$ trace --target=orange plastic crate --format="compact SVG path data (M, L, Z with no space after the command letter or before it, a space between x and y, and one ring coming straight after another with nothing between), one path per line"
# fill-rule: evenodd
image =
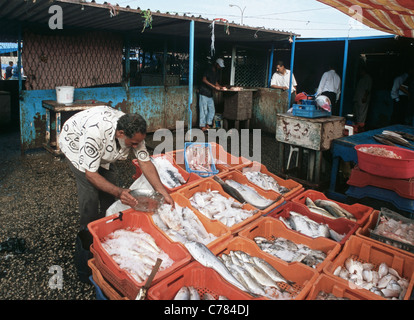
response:
M168 187L164 185L165 189L169 192L167 193L172 193L181 188L187 185L189 185L198 180L202 178L196 174L192 173L189 173L184 169L177 165L176 164L172 155L166 154L158 154L160 155L155 155L151 157L159 157L164 156L173 166L177 168L179 172L186 181L187 181L186 184L181 185L174 188L168 188ZM133 179L137 179L142 175L142 171L141 170L137 159L133 159L132 162L136 169L136 172L134 176L133 174Z
M340 234L345 234L344 238L338 243L342 246L346 242L350 236L354 234L359 226L356 223L344 218L334 219L326 218L320 215L313 213L308 209L306 205L295 202L289 201L286 204L276 209L268 214L267 216L272 217L278 219L280 216L286 218L290 218L290 211L292 211L300 214L306 216L315 222L327 224L333 230ZM309 237L304 235L302 236ZM294 231L298 233L300 232Z
M321 237L314 239L288 229L282 222L271 217L261 217L247 226L241 231L239 232L238 236L246 238L254 242L254 238L259 236L267 239L278 238L285 238L297 244L303 244L315 250L319 250L325 253L327 256L324 261L316 266L315 270L322 272L323 268L328 262L333 260L341 250L341 245L333 240ZM266 252L263 252L263 254L277 259L289 265L292 264L301 264L306 267L312 269L312 268L300 262L293 262L289 263Z
M223 196L230 199L232 197L225 193L220 184L211 178L205 178L198 182L190 186L185 187L177 191L178 194L180 194L189 200L196 192L205 192L209 190L216 190ZM259 217L263 214L262 211L258 210L254 207L249 204L245 204L241 207L246 210L258 211L254 215L237 224L236 224L229 228L231 233L231 234L235 234L245 226ZM193 207L190 207L196 212L197 212L201 215L203 214Z
M340 206L354 215L356 219L356 223L360 226L363 226L367 221L369 217L374 210L373 208L360 204L347 205L327 198L323 193L317 191L311 190L307 190L292 199L292 202L296 202L302 204L306 206L306 199L307 197L314 201L318 199L327 200L334 202Z
M253 241L242 237L238 236L229 240L222 242L220 246L216 246L212 251L216 256L221 256L222 253L228 254L232 251L240 250L245 252L251 256L255 256L263 259L271 265L286 279L295 282L292 286L281 282L277 283L280 287L295 295L294 300L304 300L306 297L310 289L313 282L315 281L319 274L315 269L308 268L302 264L292 264L282 263L282 261L269 255L265 255L263 251L261 251Z
M253 162L241 156L237 157L226 151L223 146L214 142L210 142L212 149L213 157L215 161L216 168L221 172L220 169L223 171L229 171L242 168L247 165L251 164Z
M102 291L106 297L110 300L129 300L129 299L125 297L119 292L105 279L103 277L101 273L96 265L95 259L90 259L88 262L88 266L90 267L92 271L92 275L93 279Z
M164 278L171 273L187 264L192 258L184 246L178 243L173 243L162 233L156 228L147 214L130 209L132 210L127 210L122 213L122 220L120 219L121 215L117 214L97 220L88 224L88 228L93 237L93 243L91 247L91 252L93 252L96 263L100 266L100 270L105 269L106 274L102 271L105 278L109 280L113 286L123 294L130 299L135 299L140 287L145 283L139 283L126 271L120 268L119 266L105 250L102 246L102 242L106 236L116 230L129 228L133 229L140 228L145 232L151 235L154 239L159 248L166 252L174 262L172 266L164 270L158 272L152 281L155 283Z
M228 227L216 220L212 220L207 217L191 206L190 200L186 198L182 195L174 192L171 196L177 205L190 208L199 219L204 226L207 232L214 234L218 238L206 245L210 249L223 240L232 236L230 229ZM153 221L154 227L158 229L161 233L165 234L167 238L174 242L168 235L164 233L161 229L157 227Z
M357 236L351 236L336 259L325 266L323 272L328 275L337 279L341 282L348 285L348 281L339 277L332 275L338 266L344 266L346 259L350 257L364 263L367 262L374 264L377 269L379 265L384 262L390 267L396 270L398 274L409 281L409 286L403 300L409 300L413 289L414 281L414 257L401 253L393 249L388 248L382 244L368 241ZM371 299L376 300L386 300L386 299L369 291L355 286L357 291L358 290L364 291L364 294L369 295Z
M238 170L243 173L245 169L246 170L251 170L251 169L259 171L260 169L260 172L268 175L274 178L280 186L283 186L289 189L290 191L282 195L285 199L286 200L290 200L294 197L295 197L304 191L304 189L303 185L291 179L286 179L288 180L283 179L272 173L268 170L266 166L260 163L256 162L252 162L252 163L244 167L237 169ZM256 187L260 188L259 186Z
M198 292L201 298L204 293L208 293L217 299L221 295L226 297L230 300L241 300L262 299L260 298L254 298L249 294L237 288L225 280L212 268L205 267L196 261L192 262L151 287L148 291L148 300L173 300L180 288L184 286L193 286Z
M277 200L272 204L264 209L258 209L263 213L261 214L266 214L270 212L284 203L285 199L282 195L274 191L266 191L252 183L239 171L231 171L219 176L224 182L227 180L233 180L241 184L244 184L251 187L259 194L265 198L272 200Z
M399 248L392 245L390 244L393 243L397 243L390 239L389 240L390 243L386 243L372 238L370 236L370 230L374 230L377 224L378 217L380 213L380 211L376 210L375 209L371 215L370 215L368 220L366 224L362 227L358 228L356 232L356 236L360 237L363 239L377 243L381 244L389 249L397 251L403 254L406 254L411 256L414 257L414 253ZM384 240L389 238L382 237Z
M319 276L313 284L309 293L305 300L315 300L321 290L327 293L330 293L339 298L347 298L351 300L371 300L371 297L361 290L356 290L343 283L336 279L325 274L320 274Z

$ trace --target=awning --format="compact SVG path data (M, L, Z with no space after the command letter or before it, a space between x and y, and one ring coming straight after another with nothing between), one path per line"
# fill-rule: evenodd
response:
M14 43L0 43L0 55L9 53L13 52L17 52L18 48L18 45Z
M393 34L411 38L414 38L414 1L410 0L316 0L320 2L335 8L367 26L374 29Z

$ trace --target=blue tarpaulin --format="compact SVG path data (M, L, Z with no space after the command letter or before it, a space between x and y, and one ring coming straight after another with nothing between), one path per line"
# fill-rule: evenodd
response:
M18 47L17 43L0 43L0 55L13 52L17 52L18 48Z

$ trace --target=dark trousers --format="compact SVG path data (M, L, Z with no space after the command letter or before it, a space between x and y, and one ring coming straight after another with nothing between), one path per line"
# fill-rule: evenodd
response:
M339 116L339 106L337 102L336 101L336 93L332 92L325 91L320 94L326 96L330 99L332 108L331 113L335 116Z
M407 120L409 117L408 107L408 103L409 101L408 96L399 96L399 101L393 100L393 111L391 117L391 124L407 124L411 125L411 123L408 123Z
M95 188L87 179L84 172L77 169L68 161L71 170L75 176L77 187L78 201L80 216L80 230L86 230L89 223L105 216L106 211L115 201L115 197L110 194L101 191ZM100 167L98 171L106 180L116 185L117 183L117 175L113 164L111 164L109 170Z

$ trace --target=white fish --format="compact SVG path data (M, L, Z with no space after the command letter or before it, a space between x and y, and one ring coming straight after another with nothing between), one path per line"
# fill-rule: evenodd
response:
M276 193L284 194L290 191L289 189L283 186L279 185L279 183L272 177L266 174L259 171L248 170L244 170L243 173L249 181L262 188L265 190L272 190L278 192Z
M180 289L177 293L174 298L174 300L189 300L190 298L190 293L188 287L184 286L180 288Z
M160 178L161 182L167 187L171 189L182 185L186 183L186 181L181 174L177 168L164 156L158 157L151 157L151 160L156 168Z

